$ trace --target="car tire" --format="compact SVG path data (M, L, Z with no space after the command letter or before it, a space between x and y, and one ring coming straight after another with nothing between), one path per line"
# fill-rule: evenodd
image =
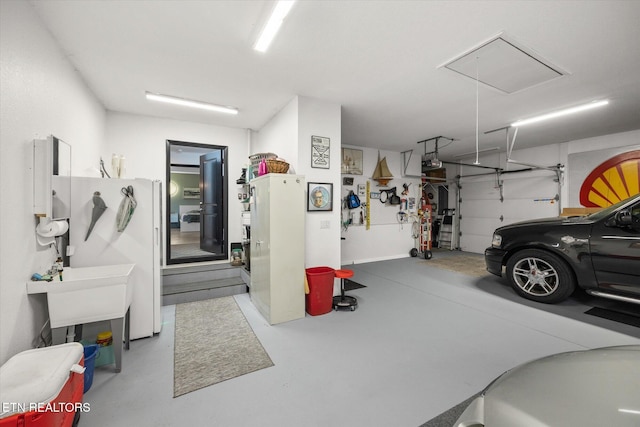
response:
M556 303L564 300L570 296L575 289L575 279L573 273L564 261L557 256L549 252L535 249L526 249L518 252L511 256L506 265L507 276L512 287L520 296L535 301L545 303Z

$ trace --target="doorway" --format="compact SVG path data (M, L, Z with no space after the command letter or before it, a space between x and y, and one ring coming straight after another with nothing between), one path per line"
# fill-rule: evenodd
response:
M166 239L167 265L222 260L228 259L227 226L227 207L228 197L226 187L227 167L226 163L227 147L172 140L167 140L166 157L167 161L166 168L166 219Z

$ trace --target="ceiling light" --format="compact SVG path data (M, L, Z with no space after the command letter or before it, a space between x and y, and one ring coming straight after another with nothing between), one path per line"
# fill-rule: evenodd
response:
M549 119L571 114L595 108L606 105L609 103L606 99L602 101L594 101L587 104L582 105L538 116L528 119L520 120L515 122L511 124L512 127L516 127L529 124L538 122Z
M234 107L224 106L219 105L176 97L146 92L146 98L150 100L174 104L177 105L189 107L230 114L238 114L238 109Z
M294 1L284 1L282 0L277 2L269 18L253 48L258 51L265 52L268 48L273 39L277 33L285 18L292 8Z

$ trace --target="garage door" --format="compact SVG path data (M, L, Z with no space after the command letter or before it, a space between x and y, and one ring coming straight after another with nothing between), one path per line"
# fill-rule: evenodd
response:
M470 252L481 253L490 245L494 230L500 226L535 218L559 216L559 205L555 198L559 191L555 173L543 170L523 172L504 174L499 177L502 187L503 202L500 201L500 190L496 175L485 175L474 177L461 177L460 186L460 246L461 250Z

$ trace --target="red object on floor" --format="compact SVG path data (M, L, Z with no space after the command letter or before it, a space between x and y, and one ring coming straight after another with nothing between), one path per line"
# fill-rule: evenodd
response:
M353 276L354 272L351 270L345 269L335 270L335 276L341 280L341 291L340 295L333 298L333 305L334 309L338 310L343 309L348 309L354 312L358 305L357 299L354 297L345 295L345 285L344 280Z
M305 295L307 313L313 316L325 314L331 312L332 308L333 300L334 269L329 267L314 267L306 269L307 280L309 287L309 293Z
M2 385L2 409L0 413L0 427L69 427L73 425L75 416L83 410L88 411L88 404L82 404L84 383L84 374L71 371L74 365L84 366L84 350L82 345L78 343L65 344L24 351L10 358L0 369L0 381Z
M335 271L335 276L340 279L342 280L343 279L353 277L354 273L352 270L342 269Z

